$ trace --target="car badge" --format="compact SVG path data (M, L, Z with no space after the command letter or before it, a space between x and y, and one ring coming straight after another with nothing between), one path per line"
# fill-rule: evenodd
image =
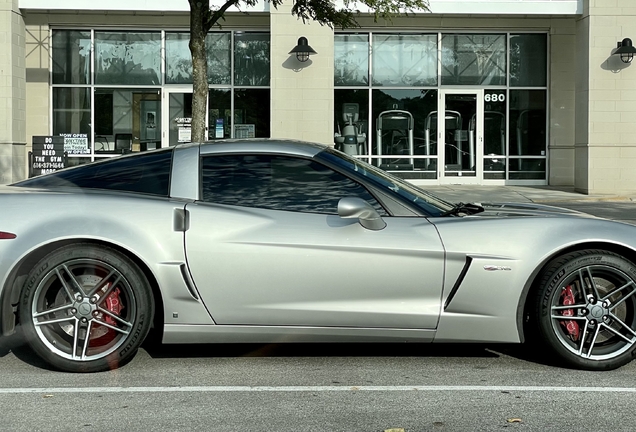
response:
M510 271L513 269L510 267L506 266L488 265L484 265L484 270L489 271Z

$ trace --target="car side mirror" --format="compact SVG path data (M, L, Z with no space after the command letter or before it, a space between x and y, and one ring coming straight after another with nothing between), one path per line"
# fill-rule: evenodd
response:
M360 198L350 197L339 199L338 206L338 215L342 218L357 218L363 227L370 230L381 230L386 227L386 223L376 210L368 203Z

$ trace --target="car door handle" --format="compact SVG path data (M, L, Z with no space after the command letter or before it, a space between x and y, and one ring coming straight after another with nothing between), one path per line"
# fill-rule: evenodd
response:
M186 209L182 208L175 208L173 215L173 230L183 232L187 231L189 228L189 213Z

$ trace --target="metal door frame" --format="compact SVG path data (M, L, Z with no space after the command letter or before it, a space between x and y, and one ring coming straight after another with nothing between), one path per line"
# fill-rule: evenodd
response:
M446 113L446 95L460 94L475 95L476 99L476 115L474 143L474 156L475 176L447 176L444 169L446 157L445 132L445 115L438 115L437 122L438 162L437 166L438 172L438 180L440 184L483 184L483 129L484 107L484 89L466 88L468 89L440 89L438 93L438 113ZM467 129L468 139L465 144L470 146L470 131Z
M168 147L170 144L169 140L170 138L170 94L180 94L193 93L193 87L191 86L167 87L169 88L164 87L162 94L162 147ZM206 111L206 115L205 124L207 125L208 108ZM208 131L206 127L206 141L207 139Z

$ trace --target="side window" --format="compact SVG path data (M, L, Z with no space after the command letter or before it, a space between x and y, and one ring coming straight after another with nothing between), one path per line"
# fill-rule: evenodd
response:
M29 187L76 187L92 189L102 189L141 193L162 196L168 196L172 163L172 148L114 158L63 170L49 174L31 178L15 184L16 186Z
M337 214L337 203L343 197L358 197L367 201L382 215L386 215L385 210L363 186L343 175L317 162L307 159L282 156L260 155L229 155L225 156L207 156L202 159L202 198L207 202L287 211L328 214Z

